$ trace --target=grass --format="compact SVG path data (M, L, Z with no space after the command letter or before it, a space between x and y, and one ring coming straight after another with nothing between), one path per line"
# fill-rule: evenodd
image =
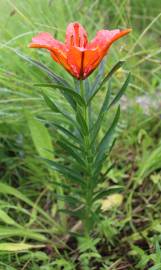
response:
M104 28L123 28L130 27L134 30L130 35L113 46L107 59L105 67L107 71L119 58L127 60L125 66L118 71L116 79L112 83L115 92L129 70L132 74L132 79L126 95L126 99L122 100L122 115L117 131L117 142L109 162L116 164L107 177L110 183L122 184L125 188L123 194L123 202L118 206L114 205L104 213L104 219L95 235L98 241L97 250L91 263L91 269L119 269L145 269L157 270L161 269L161 253L160 249L161 237L161 222L160 218L161 204L160 198L161 184L161 147L160 134L161 126L159 106L161 80L160 75L161 63L159 58L161 51L160 47L161 21L160 0L127 1L97 0L92 2L88 0L80 1L68 0L56 1L30 0L26 1L16 0L2 0L0 4L0 97L0 178L0 269L5 270L38 270L64 269L66 270L79 269L81 263L84 270L89 254L83 255L76 244L71 238L65 246L62 235L66 235L66 226L60 226L60 221L57 216L57 204L54 192L55 187L52 181L57 177L60 181L64 181L57 175L52 175L48 169L38 157L42 155L40 150L49 135L52 142L51 148L57 158L61 159L63 154L57 145L57 135L54 128L39 124L38 118L61 122L61 117L50 113L42 99L40 89L33 84L50 81L40 71L23 60L15 53L15 49L24 54L30 56L43 62L60 74L72 81L69 75L64 73L61 67L55 64L46 53L42 51L32 50L27 47L33 35L38 32L43 31L51 32L59 39L64 39L66 25L71 21L78 20L86 27L91 38L97 30ZM138 97L145 97L150 99L150 105L147 113L144 103L138 104ZM95 108L97 113L104 91L99 92ZM57 92L50 93L53 97L60 100L60 105L64 107L64 103ZM44 135L39 141L35 140L39 134L40 128ZM105 120L102 132L106 129L107 118ZM74 224L71 219L68 223L69 228ZM27 121L30 114L31 122ZM37 128L33 131L32 125Z

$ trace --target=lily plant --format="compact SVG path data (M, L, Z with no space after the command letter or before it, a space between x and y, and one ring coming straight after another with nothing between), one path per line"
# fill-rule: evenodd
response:
M122 187L118 186L112 186L102 189L102 183L107 180L107 175L111 168L110 166L106 165L106 170L102 175L101 171L111 151L115 141L115 131L120 115L120 106L118 105L112 121L110 125L102 137L99 133L105 116L111 108L118 103L129 83L130 73L127 77L120 89L115 96L111 95L111 84L109 83L97 117L93 117L93 102L98 92L109 80L122 65L124 61L120 61L105 75L101 63L108 52L112 44L119 39L129 33L132 29L121 30L117 29L113 30L102 30L97 33L95 38L89 42L87 34L85 30L77 21L69 24L67 28L65 44L55 39L48 33L41 33L33 38L29 46L31 48L44 48L49 52L54 61L64 67L64 69L74 77L74 84L72 85L63 78L59 76L42 64L32 59L31 62L47 73L51 80L51 83L45 84L40 84L41 87L49 87L55 89L59 89L68 104L71 108L70 113L62 109L50 96L43 92L43 97L46 103L53 112L61 114L66 120L65 124L61 123L55 123L54 126L59 134L59 138L57 142L66 154L66 158L65 162L57 162L54 160L45 160L53 170L57 171L62 175L64 180L59 183L55 181L55 185L61 186L64 191L58 198L65 201L65 208L59 210L70 216L74 216L76 220L81 221L82 227L82 234L89 237L94 228L98 223L102 216L101 209L101 201L110 194L119 192ZM88 78L90 75L99 65L99 71L95 79L89 83ZM66 162L69 158L70 162Z

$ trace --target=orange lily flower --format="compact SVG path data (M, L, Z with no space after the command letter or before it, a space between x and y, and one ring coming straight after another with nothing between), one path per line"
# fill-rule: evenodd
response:
M53 60L60 64L71 74L79 80L84 80L95 70L102 60L107 53L109 49L113 42L126 35L131 31L131 29L119 30L120 29L110 30L102 30L97 33L95 38L90 42L88 42L87 34L85 30L78 22L74 22L69 24L67 28L66 34L66 38L65 43L63 43L55 39L48 33L41 33L37 36L33 38L31 43L28 47L35 48L43 48L48 49L50 53Z

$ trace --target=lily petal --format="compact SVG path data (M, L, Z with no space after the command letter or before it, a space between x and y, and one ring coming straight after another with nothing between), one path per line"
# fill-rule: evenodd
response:
M61 65L65 67L64 68L74 76L74 75L70 67L67 62L67 56L65 44L62 43L53 38L49 33L40 33L40 34L32 39L32 43L29 46L29 47L34 48L44 48L49 50L52 58L55 61Z
M100 57L101 59L100 54L98 46L96 49L92 49L86 50L84 54L83 71L83 77L85 78L90 74L91 74L94 69L98 66L100 62Z
M67 58L68 64L77 78L80 79L82 77L83 73L83 64L84 50L80 50L80 48L71 46L67 54Z
M84 66L84 78L85 78L92 73L93 70L99 65L103 58L107 53L109 49L109 48L112 44L114 42L123 36L127 34L131 31L131 29L121 30L118 29L110 31L108 30L102 30L97 33L95 38L86 46L87 49L85 53Z
M87 49L91 49L99 47L99 48L103 50L107 48L108 49L109 47L113 42L126 35L131 31L131 29L127 29L123 30L116 29L114 30L102 30L98 32L97 33L95 38L87 45Z
M73 22L75 23L70 23L67 28L66 33L66 39L65 43L68 48L70 48L70 46L83 47L85 47L88 41L87 34L85 30L78 22Z
M32 38L32 41L29 46L31 48L45 48L49 50L51 50L55 48L65 50L65 45L52 37L52 35L48 33L41 33L35 37Z

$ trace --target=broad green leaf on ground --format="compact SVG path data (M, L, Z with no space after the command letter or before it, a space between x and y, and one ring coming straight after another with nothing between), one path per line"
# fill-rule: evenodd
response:
M46 127L39 121L34 118L29 113L25 113L27 120L28 124L31 134L34 145L38 153L42 158L53 159L53 150L52 141L49 133Z

